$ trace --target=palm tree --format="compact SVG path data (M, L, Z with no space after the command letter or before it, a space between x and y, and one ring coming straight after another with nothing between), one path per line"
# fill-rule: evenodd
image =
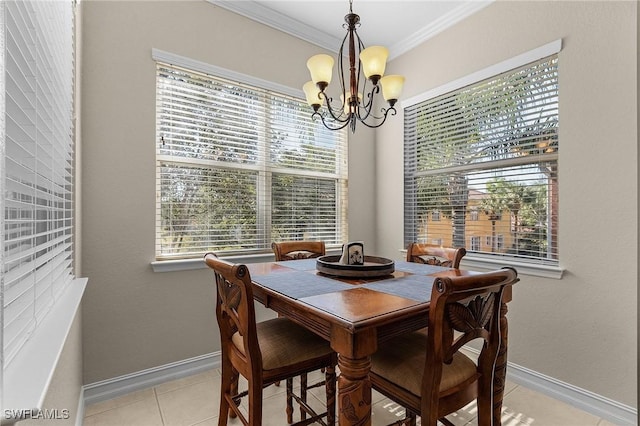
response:
M496 253L496 222L501 219L502 214L505 210L509 210L509 189L508 185L504 179L500 178L487 183L487 192L488 196L482 200L481 207L492 223L492 228L491 251Z

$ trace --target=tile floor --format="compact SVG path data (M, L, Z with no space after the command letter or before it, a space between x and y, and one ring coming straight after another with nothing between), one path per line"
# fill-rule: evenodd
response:
M84 426L217 426L220 391L220 370L214 369L195 375L175 380L109 400L89 405L85 409ZM611 426L611 423L561 402L508 381L504 399L502 425L507 426L537 425L544 426ZM263 422L264 426L286 426L284 391L284 382L280 387L270 386L264 390ZM404 412L398 405L374 392L373 400L372 421L373 426L386 425L398 419ZM475 424L475 404L471 404L448 418L456 425ZM323 396L323 387L311 391L310 400L315 409L315 404L321 404ZM237 419L229 419L229 426L242 425Z

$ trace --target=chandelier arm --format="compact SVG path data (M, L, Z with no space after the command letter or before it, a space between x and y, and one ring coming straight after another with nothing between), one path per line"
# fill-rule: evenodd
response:
M331 105L333 99L324 92L320 92L320 96L325 97L325 103L326 113L319 110L315 111L316 112L312 115L312 119L315 114L321 115L320 116L323 120L327 113L330 115L333 120L341 123L349 121L349 116L343 117L344 113L343 115L344 103L340 110L334 109ZM337 115L335 111L340 111Z
M344 54L343 54L346 41L349 36L349 32L348 31L343 40L341 46L338 53L338 66L339 70L338 71L340 83L340 89L342 90L342 94L343 98L342 103L340 110L344 111L344 107L348 102L347 94L345 91L344 65L343 62Z
M374 86L371 90L371 92L367 94L367 101L362 103L358 109L358 119L361 121L366 120L370 116L375 119L379 119L383 118L372 114L373 105L373 101L374 95L379 92L378 86ZM365 112L364 116L361 114L361 110ZM384 107L381 111L384 112ZM364 85L363 88L364 91Z
M389 107L391 108L385 109L383 108L384 113L384 117L381 117L371 116L378 120L382 120L380 122L376 124L372 124L368 123L362 119L358 116L358 121L367 127L372 128L377 128L383 125L386 120L389 113L393 116L395 116L397 111L394 107Z
M324 95L325 101L324 105L327 110L333 119L341 122L345 119L341 118L343 114L344 104L342 105L340 109L337 109L331 106L332 101L333 103L333 98L329 97L326 93L321 93ZM340 111L339 112L336 116L336 111Z
M311 118L319 117L322 123L327 129L332 130L339 130L344 128L349 124L351 120L349 119L345 120L341 120L335 119L332 114L332 118L334 118L334 123L341 123L340 125L336 126L330 126L326 120L324 115L317 111L312 114Z
M338 110L335 110L335 111L339 111L339 114L335 115L337 114L334 112L334 108L332 108L329 102L328 97L325 104L327 111L333 120L340 122L348 122L349 120L349 115L346 115L343 119L344 111L344 102L342 108Z
M360 77L364 75L362 71L361 72L362 65L363 67L362 63L359 59L358 62L358 66L357 81L356 86L359 87L360 85ZM364 44L357 33L356 31L356 35L358 39L358 45L359 43L358 52L362 52L365 48ZM362 93L364 97L365 92L366 94L368 80L367 78L363 78L362 89ZM357 97L357 92L356 95Z

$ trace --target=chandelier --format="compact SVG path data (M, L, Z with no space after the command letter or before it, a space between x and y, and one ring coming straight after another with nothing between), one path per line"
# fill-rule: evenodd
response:
M339 130L349 125L352 132L355 132L356 124L359 122L370 128L380 127L386 120L387 116L396 114L395 105L401 93L405 77L398 75L384 75L389 50L381 46L365 47L356 30L360 23L360 17L352 11L352 0L349 0L350 10L343 25L348 30L338 53L338 75L340 82L340 102L334 102L332 97L327 94L326 90L332 79L334 60L331 56L324 54L315 55L306 62L313 80L304 84L303 88L307 102L314 110L312 118L320 118L325 127L331 130ZM383 99L388 102L388 108L380 107L379 113L375 102L380 102L378 94L382 91ZM348 50L348 70L344 62L344 55L345 45Z

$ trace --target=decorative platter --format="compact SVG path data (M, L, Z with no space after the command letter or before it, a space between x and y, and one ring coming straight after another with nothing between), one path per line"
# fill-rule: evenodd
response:
M319 257L316 262L316 269L320 272L329 275L341 277L378 277L392 274L395 270L395 265L393 260L374 256L364 256L364 264L360 265L352 265L340 263L341 255L331 255Z

